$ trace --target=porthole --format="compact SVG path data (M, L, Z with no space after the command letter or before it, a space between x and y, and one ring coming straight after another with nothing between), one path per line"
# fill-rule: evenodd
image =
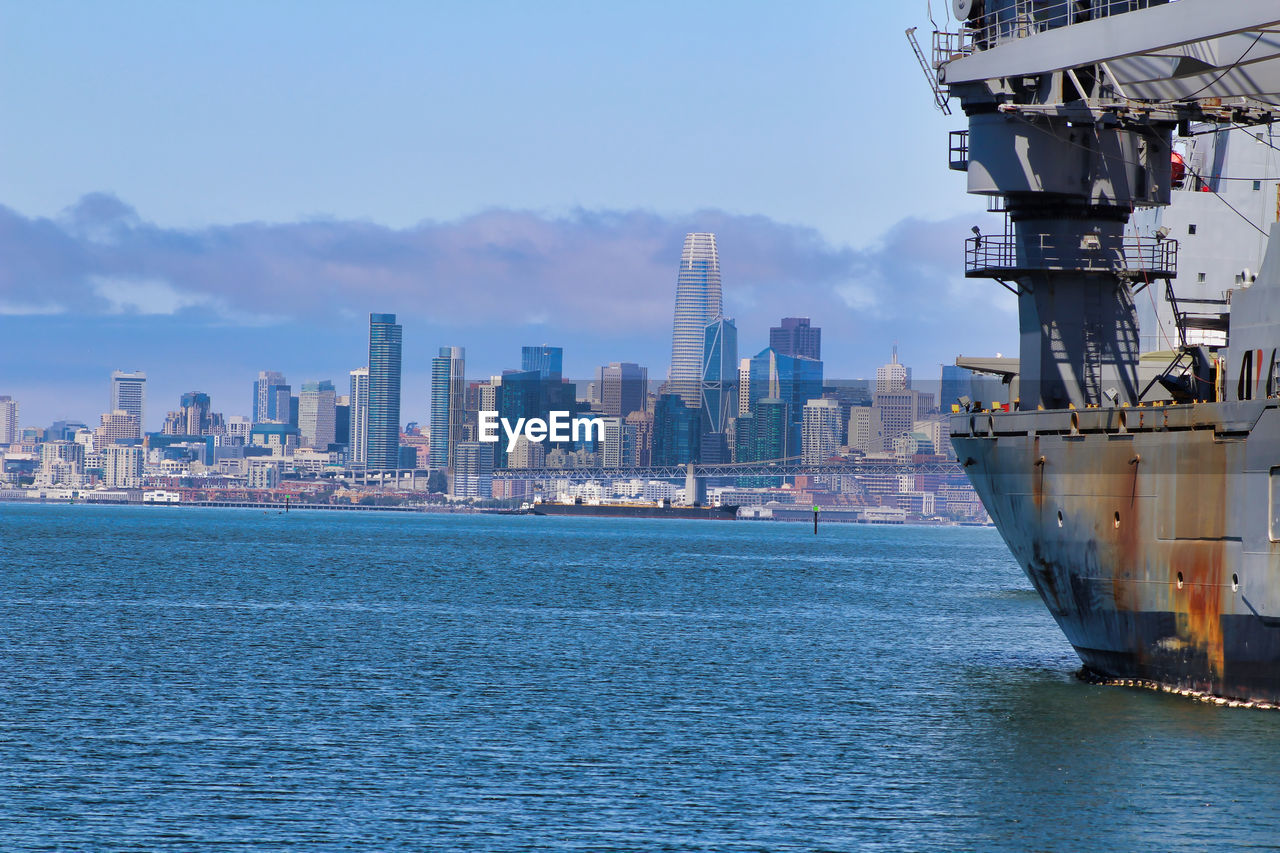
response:
M1120 526L1120 515L1117 510L1114 515L1114 526L1117 530Z
M1184 578L1182 572L1178 572L1176 577L1176 581L1177 589L1181 590L1184 585Z
M1233 572L1231 580L1231 585L1233 592L1238 591L1239 589L1239 579L1238 574L1234 573Z
M1057 510L1057 523L1060 528L1063 527L1064 522L1062 510Z

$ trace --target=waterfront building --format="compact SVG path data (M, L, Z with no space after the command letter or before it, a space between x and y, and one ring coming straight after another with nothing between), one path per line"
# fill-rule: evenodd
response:
M558 347L543 346L522 346L521 371L537 371L541 379L558 382L563 378L563 349Z
M801 449L802 462L806 465L821 464L837 453L843 431L841 405L837 399L824 399L810 400L803 408L802 440Z
M19 403L8 395L0 396L0 445L6 446L19 443L21 437L19 425Z
M723 314L720 266L715 235L710 233L690 233L685 238L677 281L671 363L667 386L667 391L681 396L687 406L695 410L700 408L706 326Z
M784 355L821 360L821 328L810 326L810 318L782 318L780 326L770 328L769 347Z
M737 351L737 330L734 320L720 317L708 324L704 330L701 412L704 432L723 435L727 431L729 422L737 413L738 358Z
M141 438L140 426L136 414L121 410L117 410L100 415L100 424L94 433L94 443L96 448L101 450L110 445L137 440Z
M701 428L701 421L699 409L687 406L680 395L672 393L659 395L654 411L651 464L657 467L682 465L699 459Z
M349 436L350 460L353 465L363 467L366 463L368 424L368 389L369 371L367 367L350 371L350 383L351 387L348 430Z
M111 373L111 385L108 412L123 411L133 416L139 427L138 434L130 437L141 438L141 430L145 423L146 372L128 372L116 370Z
M143 475L144 449L139 446L111 445L101 451L104 484L110 488L141 488Z
M396 470L399 463L399 430L402 356L402 327L396 323L396 314L370 314L369 343L367 438L365 463L370 470Z
M457 443L463 439L462 434L465 421L465 350L461 347L440 347L438 356L432 359L431 378L430 465L434 468L451 468Z
M486 499L492 497L493 450L495 443L478 442L459 442L455 449L455 465L453 481L453 494L458 497Z
M336 389L330 380L303 383L299 397L299 418L298 427L302 446L325 450L336 441Z
M248 460L247 475L247 487L251 489L274 489L278 487L281 480L282 463L277 460L258 458L253 458Z
M275 371L260 371L254 384L251 417L252 423L288 423L290 419L291 388L283 374Z
M600 411L608 416L625 418L634 412L646 410L648 378L647 369L636 364L615 362L598 368L595 386Z
M74 441L61 440L44 442L40 449L40 470L36 478L36 486L62 486L77 487L82 484L84 471L85 449L83 445Z

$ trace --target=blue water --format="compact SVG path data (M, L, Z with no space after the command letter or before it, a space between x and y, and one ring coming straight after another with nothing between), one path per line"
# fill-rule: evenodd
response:
M0 505L0 846L1 850L375 850L514 851L1193 850L1271 847L1280 841L1279 713L1224 709L1147 691L1089 686L1072 678L1078 662L992 530L826 526L817 537L807 525L473 516Z

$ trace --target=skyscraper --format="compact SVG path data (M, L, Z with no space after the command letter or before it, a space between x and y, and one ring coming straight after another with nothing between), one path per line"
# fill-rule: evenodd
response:
M557 347L543 346L522 346L522 354L521 371L528 371L537 370L543 380L559 381L562 377L563 348Z
M669 392L679 394L687 406L694 409L700 408L703 376L703 361L706 326L722 315L721 277L715 235L710 233L689 233L685 239L677 282L671 364L667 388Z
M675 394L663 394L657 400L654 411L651 457L651 464L660 467L682 465L700 458L701 421L698 409L686 406L680 396Z
M890 363L877 368L876 387L876 392L895 392L910 389L910 371L906 366L899 363L898 358L897 346L894 344Z
M728 428L728 423L737 413L736 393L738 380L737 331L733 320L720 317L705 326L704 336L701 408L704 433L723 434Z
M18 442L19 434L19 406L17 401L13 400L10 395L0 396L0 445L10 445Z
M770 328L770 347L783 355L803 357L817 360L821 360L821 329L810 325L810 318L782 318L780 326Z
M110 402L108 412L122 411L134 416L141 430L144 426L146 373L142 372L126 372L117 370L112 372ZM140 437L140 433L134 437Z
M394 470L399 466L399 429L402 353L402 327L396 323L395 314L370 314L367 438L366 464L370 470Z
M494 443L478 442L459 442L455 449L454 495L458 497L471 498L490 498L492 494L493 453Z
M645 410L648 385L647 369L636 364L615 362L597 369L597 385L600 396L600 411L605 415L624 418L633 412Z
M432 373L430 437L430 465L435 468L452 468L457 444L462 438L463 425L465 420L465 349L461 347L440 347L438 356L432 359Z
M260 371L254 384L253 401L251 416L253 423L268 423L272 422L287 423L290 419L289 409L291 394L291 388L283 374L275 371Z
M369 369L365 367L350 371L350 380L351 386L349 406L349 445L352 465L366 465L368 429L368 401Z
M758 410L758 402L768 399L779 401L785 406L785 419L788 426L782 447L787 451L787 455L798 455L804 406L809 400L821 398L823 363L807 358L784 356L768 347L750 360L749 375L749 390L757 434L773 423L764 418Z
M336 441L336 389L331 381L326 380L317 382L303 383L299 397L299 428L302 446L315 448L323 450Z
M802 443L801 455L804 465L820 464L835 454L840 444L843 430L841 403L834 399L815 399L806 403L803 408Z

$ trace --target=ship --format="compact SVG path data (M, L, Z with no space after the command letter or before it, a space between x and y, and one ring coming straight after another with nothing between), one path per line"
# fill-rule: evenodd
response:
M1229 179L1262 183L1267 176L1228 174L1223 158L1205 156L1198 140L1248 132L1257 144L1274 147L1269 128L1280 113L1280 5L1271 0L952 0L956 31L935 31L930 59L909 34L943 112L958 103L969 127L951 134L950 164L1005 222L1003 233L985 235L977 226L965 246L965 276L1003 284L1019 307L1019 357L988 366L1010 385L1008 406L954 400L949 430L959 460L1003 539L1082 662L1081 675L1095 681L1143 685L1232 702L1280 705L1280 238L1280 193L1261 203L1266 217L1229 204L1221 187ZM1229 217L1259 218L1260 267L1242 256L1206 270L1179 270L1179 237L1172 226L1141 227L1188 190ZM1139 306L1159 294L1161 306L1147 321L1168 322L1162 352L1142 345L1162 336L1140 328ZM1236 270L1221 293L1207 293L1219 267Z
M669 499L664 499L659 503L585 502L578 498L573 503L535 502L529 506L529 512L534 515L553 516L585 516L627 518L664 518L718 520L736 520L738 506L722 505L673 505Z

